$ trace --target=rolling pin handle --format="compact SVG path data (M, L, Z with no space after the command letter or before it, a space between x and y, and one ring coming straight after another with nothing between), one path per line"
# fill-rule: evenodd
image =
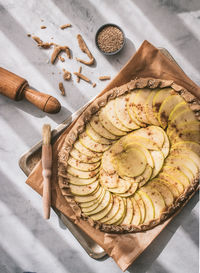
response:
M42 93L32 89L30 87L26 87L24 90L24 98L25 98L30 102L43 111L49 113L57 113L60 111L61 107L61 106L58 100L55 98L47 94Z

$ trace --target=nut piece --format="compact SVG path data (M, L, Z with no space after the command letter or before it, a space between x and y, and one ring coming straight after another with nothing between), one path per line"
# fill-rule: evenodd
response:
M76 60L82 63L87 65L91 65L93 64L95 59L94 58L92 54L88 48L81 35L79 34L78 33L77 38L79 46L82 51L83 52L87 54L90 59L90 61L86 61L78 58L76 58Z
M59 89L61 92L62 96L65 96L65 89L62 82L60 82L59 85Z
M63 29L73 26L70 24L63 24L65 25L61 25L60 28L60 29L64 30Z
M63 78L64 80L68 80L68 82L71 78L71 73L68 71L64 69L63 70L64 74L63 72Z
M101 76L100 75L99 80L103 81L104 80L110 80L112 78L109 76Z
M63 51L66 53L69 59L71 58L70 50L69 47L65 46L61 46L54 44L54 50L51 57L51 63L53 64L60 53Z

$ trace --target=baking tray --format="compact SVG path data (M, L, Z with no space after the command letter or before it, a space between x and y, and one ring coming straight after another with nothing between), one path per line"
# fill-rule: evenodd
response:
M89 256L95 259L100 259L107 255L105 251L94 241L77 226L72 222L63 214L59 211L57 209L53 208L59 218L62 222L74 236L85 250ZM42 141L40 141L29 150L20 157L19 161L19 165L23 172L28 176L41 158L41 153ZM95 97L76 112L64 121L52 131L52 141L54 142L61 134L83 111L96 97ZM164 48L158 48L162 53L172 61L178 65L174 59L168 51Z

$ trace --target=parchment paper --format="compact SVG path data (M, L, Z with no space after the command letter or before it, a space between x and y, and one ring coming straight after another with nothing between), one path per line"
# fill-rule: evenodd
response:
M55 207L72 220L106 251L115 261L124 272L132 263L148 246L158 235L174 216L160 225L149 231L131 234L112 234L104 233L91 227L88 223L82 220L77 220L73 212L62 195L57 182L57 156L59 151L68 132L73 124L59 137L59 138L53 146L53 165L52 188L52 206ZM182 86L199 98L200 98L200 88L191 80L190 80L180 68L166 57L156 48L147 41L144 41L140 48L133 56L127 64L123 67L119 73L99 95L101 95L110 89L122 85L137 77L151 77L169 80L173 80L178 84ZM42 193L42 171L41 160L33 170L25 182L41 195Z

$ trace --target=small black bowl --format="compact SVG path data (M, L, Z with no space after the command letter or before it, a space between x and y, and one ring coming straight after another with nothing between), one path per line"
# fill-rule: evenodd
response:
M125 42L126 38L125 40L125 35L123 31L118 25L110 23L109 23L102 25L97 31L95 37L95 41L96 45L100 52L104 54L105 55L114 55L118 53L124 48ZM112 26L117 28L122 32L123 36L123 43L121 47L121 48L118 49L118 50L111 52L106 52L102 51L98 44L98 43L97 39L99 34L105 27L109 27L107 26Z

